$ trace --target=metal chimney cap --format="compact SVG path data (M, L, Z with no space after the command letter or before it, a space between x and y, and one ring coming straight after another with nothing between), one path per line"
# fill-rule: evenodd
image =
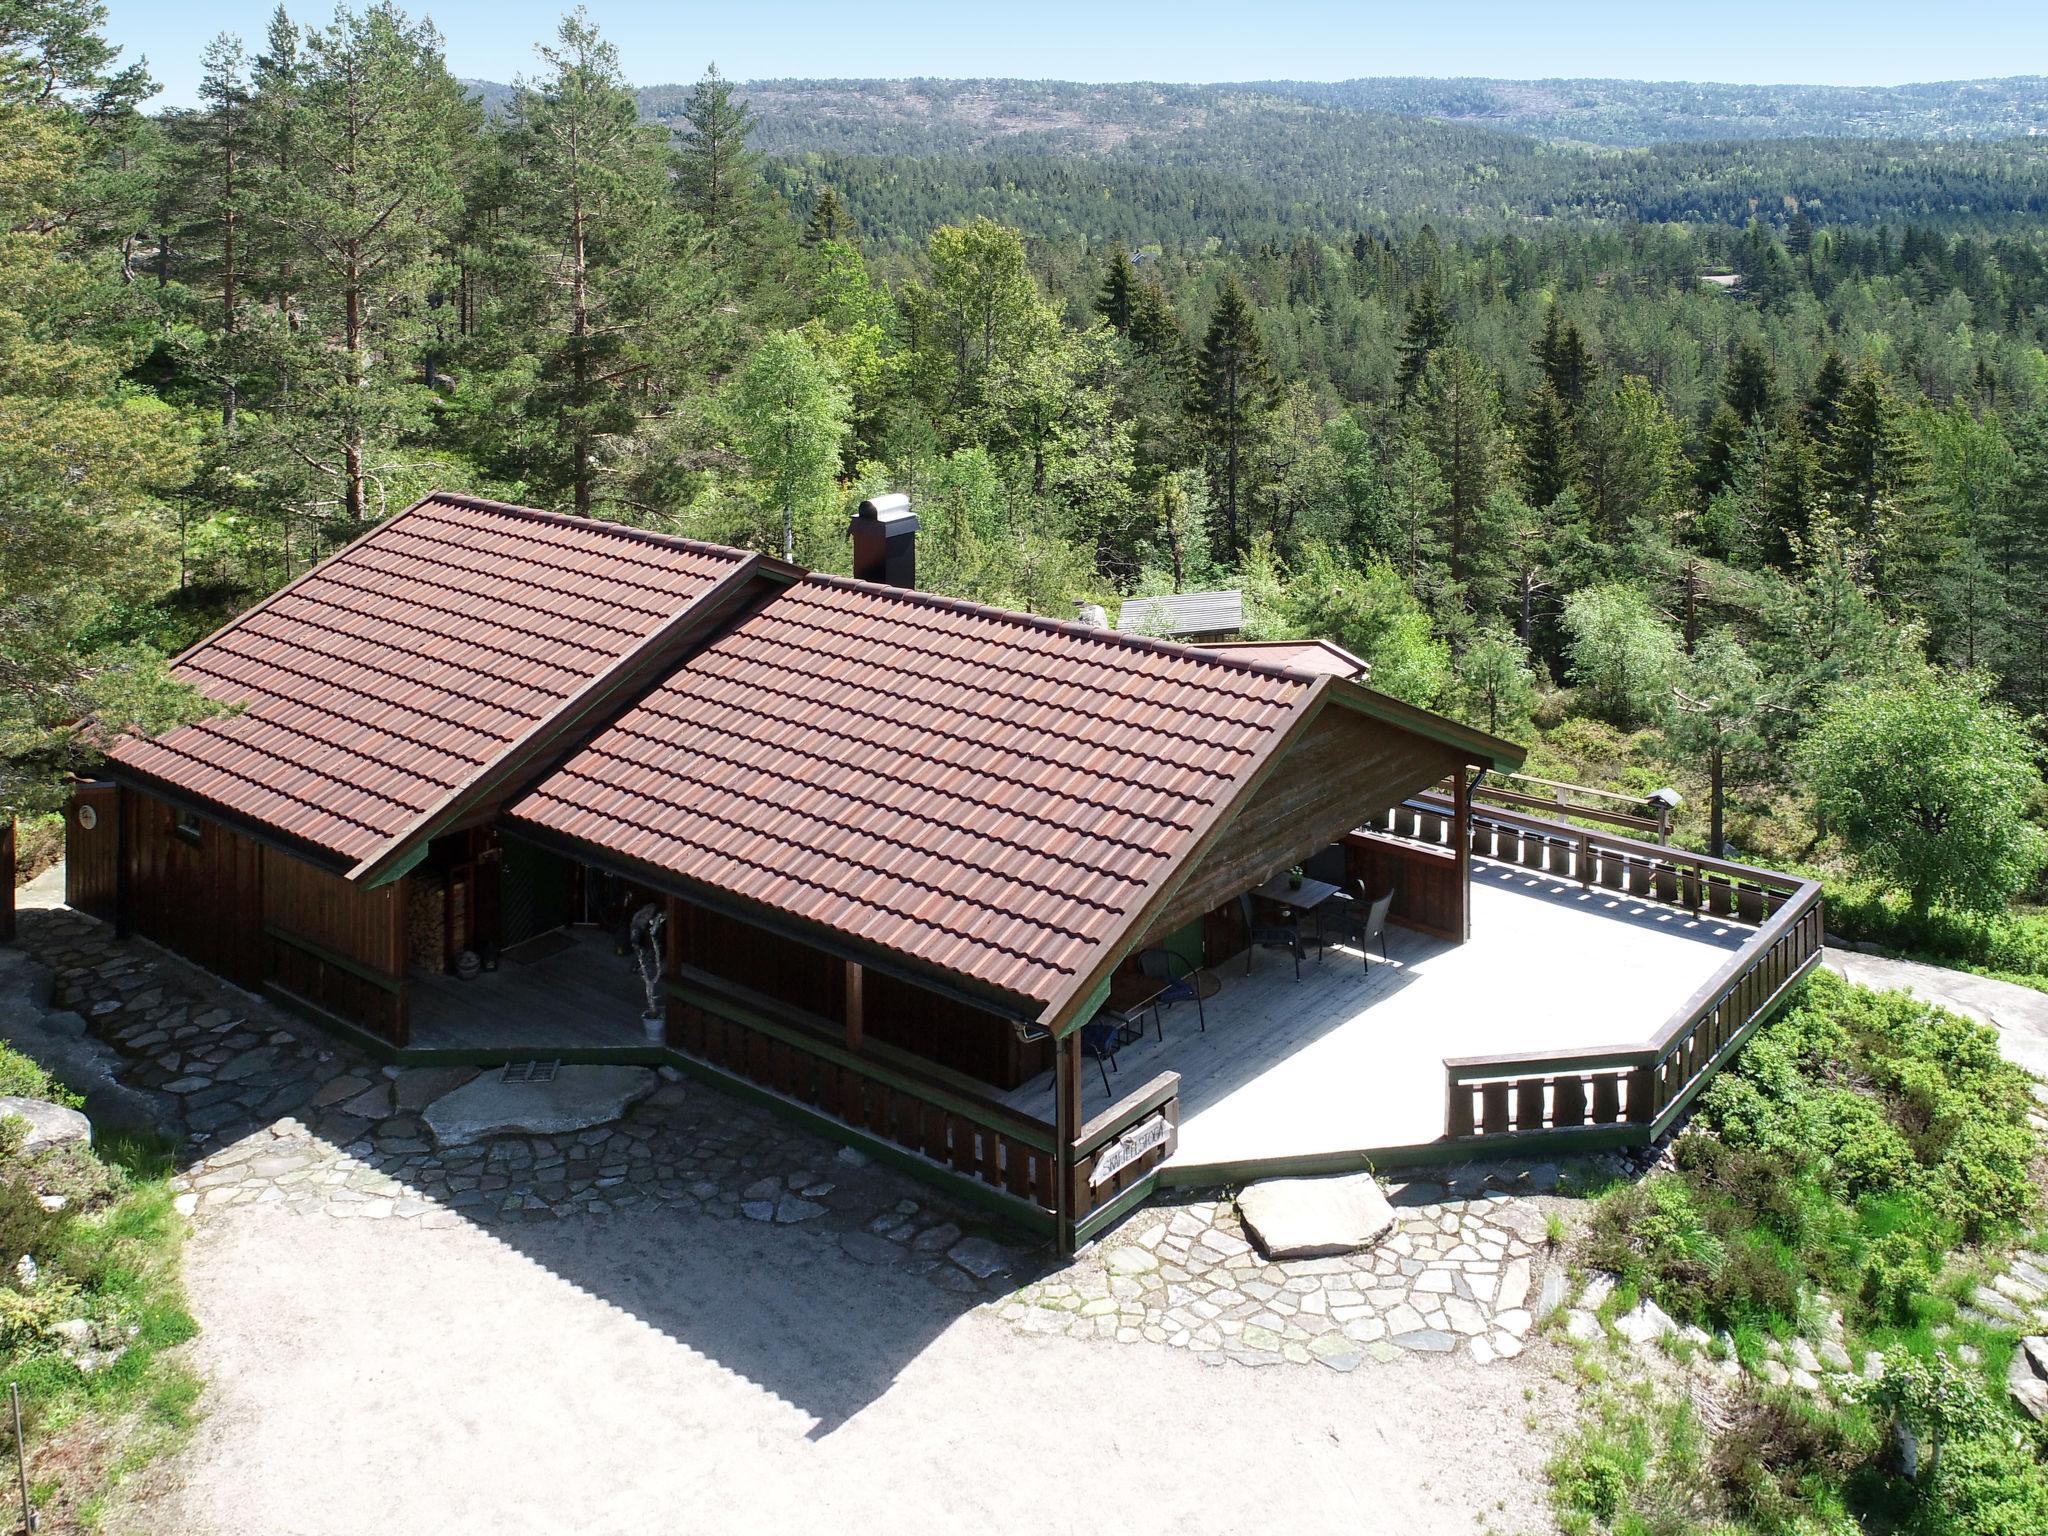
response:
M912 511L908 494L893 492L867 499L860 503L854 522L880 523L885 534L892 537L899 534L916 532L919 526L916 514Z

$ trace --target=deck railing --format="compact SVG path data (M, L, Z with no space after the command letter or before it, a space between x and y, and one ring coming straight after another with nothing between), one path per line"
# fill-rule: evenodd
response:
M1075 1140L1073 1208L1077 1241L1084 1241L1150 1194L1156 1169L1172 1155L1178 1144L1180 1075L1170 1071L1159 1074L1141 1088L1104 1110L1082 1127Z
M1047 1225L1058 1208L1053 1128L908 1063L899 1054L871 1044L856 1053L833 1041L823 1020L813 1028L791 1021L792 1010L725 983L688 979L671 985L671 1044L695 1058L864 1135L954 1175L955 1181L999 1196L1032 1225Z
M1473 854L1650 902L1757 923L1757 932L1648 1040L1641 1044L1447 1059L1446 1135L1457 1139L1557 1131L1619 1143L1655 1140L1669 1128L1709 1079L1822 955L1824 918L1818 882L1506 811L1484 810L1472 814ZM1439 796L1421 796L1392 809L1380 826L1397 835L1448 845L1455 833L1451 805Z

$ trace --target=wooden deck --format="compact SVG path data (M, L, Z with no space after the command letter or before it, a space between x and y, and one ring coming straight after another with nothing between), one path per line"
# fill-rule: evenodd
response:
M503 1052L508 1058L646 1046L638 1018L645 1005L640 979L631 959L615 955L612 935L594 928L559 929L567 946L522 963L511 950L496 969L468 981L449 975L414 972L410 979L411 1050Z
M1702 917L1491 861L1474 860L1471 942L1460 946L1397 927L1389 930L1390 961L1362 969L1356 950L1332 947L1319 965L1312 948L1298 984L1285 952L1257 951L1247 978L1241 957L1218 968L1223 989L1206 1002L1208 1030L1200 1033L1192 1002L1165 1009L1163 1044L1146 1018L1146 1039L1122 1048L1106 1095L1096 1062L1084 1060L1084 1115L1093 1115L1163 1070L1181 1074L1180 1145L1168 1167L1186 1169L1432 1142L1444 1134L1446 1058L1506 1051L1625 1045L1648 1039L1755 931L1729 919ZM1049 1073L1008 1095L1005 1102L1023 1113L1050 1118Z

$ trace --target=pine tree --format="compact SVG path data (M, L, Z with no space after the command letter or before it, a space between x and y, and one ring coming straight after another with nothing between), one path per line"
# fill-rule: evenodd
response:
M1222 559L1232 560L1244 549L1245 470L1263 416L1274 400L1274 387L1253 305L1234 275L1227 280L1197 358L1191 410L1212 454L1212 479L1223 518Z
M177 153L172 163L181 180L178 199L183 206L179 243L188 251L188 285L205 287L207 298L203 323L212 341L196 364L211 377L219 393L222 432L231 437L237 428L243 264L247 259L245 204L250 197L251 101L244 54L240 42L224 32L210 41L203 53L199 111L174 118L171 123Z
M713 64L693 89L682 111L686 126L679 131L681 154L679 187L684 203L701 221L715 254L726 255L760 213L762 191L757 162L746 143L753 126L753 114Z
M1419 384L1432 356L1448 340L1451 328L1449 318L1433 285L1425 283L1417 291L1410 307L1399 349L1398 384L1403 398L1411 396Z
M305 316L294 342L291 420L280 422L275 447L304 464L339 504L345 530L387 504L374 490L375 460L421 422L427 401L414 365L435 246L460 209L460 190L454 174L455 146L477 112L445 69L438 34L390 6L355 14L342 10L327 29L307 34L301 99L294 112L293 172L266 188L266 213L293 238L294 290Z
M827 186L819 193L805 226L804 243L811 248L832 241L858 246L858 231L834 188Z
M551 490L568 490L577 514L590 516L598 499L604 449L631 437L663 377L681 372L706 304L688 240L669 199L670 155L662 130L643 124L617 54L580 8L562 20L555 45L537 50L551 73L517 96L508 141L517 166L516 186L521 215L533 238L530 258L544 278L535 301L537 388L518 388L517 404L531 422L537 448L524 477Z

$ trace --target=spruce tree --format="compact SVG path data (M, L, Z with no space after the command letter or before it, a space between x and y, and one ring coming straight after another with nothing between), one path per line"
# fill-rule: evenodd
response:
M1722 381L1722 399L1745 428L1762 419L1769 419L1776 414L1780 403L1774 369L1767 353L1754 339L1744 338L1739 344Z
M1095 309L1118 334L1129 336L1132 329L1139 281L1124 244L1120 241L1113 244L1106 263L1103 283L1095 301Z
M1450 322L1433 284L1424 283L1417 291L1411 303L1399 349L1398 385L1404 399L1412 395L1419 384L1432 356L1450 336Z
M1535 508L1547 507L1571 488L1577 476L1577 454L1569 414L1552 385L1546 380L1531 393L1523 417L1520 436L1521 478L1525 496Z
M1546 313L1545 333L1535 347L1535 358L1569 417L1575 417L1599 375L1599 369L1576 324L1562 320L1553 304Z
M1210 449L1215 500L1223 516L1222 558L1233 561L1244 548L1246 495L1245 470L1264 415L1274 401L1275 389L1252 303L1234 275L1227 280L1197 358L1191 411Z
M858 245L857 229L834 188L827 186L819 194L805 225L804 244L813 247L835 241L851 245Z
M1801 406L1801 420L1809 436L1818 444L1824 442L1832 429L1849 383L1848 372L1839 354L1831 348L1823 358L1806 399Z

